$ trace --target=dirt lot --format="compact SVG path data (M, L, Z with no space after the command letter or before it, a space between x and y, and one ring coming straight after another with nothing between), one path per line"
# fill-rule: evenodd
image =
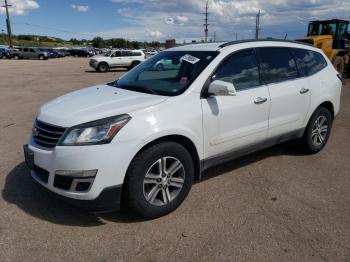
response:
M341 113L336 120L331 138L326 148L321 153L311 156L303 155L295 142L281 145L206 171L204 180L194 185L188 198L178 210L167 216L152 221L141 221L126 214L116 213L99 215L87 213L72 207L49 195L31 179L23 161L22 146L26 142L37 109L43 102L69 91L92 85L111 81L125 71L115 71L104 74L95 73L89 68L87 59L66 58L46 61L22 61L0 60L0 185L1 189L0 206L0 261L128 261L132 260L153 261L197 260L242 261L350 261L350 80L343 89Z

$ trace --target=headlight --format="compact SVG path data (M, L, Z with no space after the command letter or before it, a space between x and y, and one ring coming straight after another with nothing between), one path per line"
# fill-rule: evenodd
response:
M131 118L130 116L126 114L90 122L70 128L66 131L64 135L61 139L59 143L60 146L78 146L83 145L104 144L109 143L114 137L127 123Z

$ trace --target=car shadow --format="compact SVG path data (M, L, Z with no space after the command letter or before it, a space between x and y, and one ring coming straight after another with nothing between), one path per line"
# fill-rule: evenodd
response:
M72 206L53 194L50 193L31 178L30 172L23 161L12 169L8 174L5 181L5 185L2 191L2 198L9 203L15 205L26 213L34 217L57 224L72 226L88 227L104 225L108 221L119 223L138 223L146 220L137 217L123 209L119 212L103 213L94 213ZM273 147L211 168L205 171L202 176L202 180L196 182L195 184L237 169L255 162L277 155L292 155L296 156L303 155L298 144L291 142Z
M278 156L286 155L293 156L302 156L306 153L302 150L302 146L299 140L293 140L291 141L285 142L263 150L255 152L249 155L240 157L236 159L226 162L226 163L211 167L204 171L202 174L201 180L194 182L199 183L204 181L226 173L254 163L271 157Z
M5 181L5 185L2 191L2 198L9 203L15 205L26 213L43 220L58 224L73 226L87 227L104 225L106 223L103 219L121 223L130 223L142 221L142 220L125 211L109 213L97 213L89 212L83 209L75 207L65 202L60 198L45 189L31 178L29 170L24 162L22 162L12 169L7 176Z

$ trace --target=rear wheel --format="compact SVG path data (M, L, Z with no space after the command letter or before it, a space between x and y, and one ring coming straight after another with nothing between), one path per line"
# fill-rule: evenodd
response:
M16 54L12 57L17 60L19 59L19 55Z
M146 149L136 156L130 165L124 184L125 188L123 200L127 207L142 217L153 218L161 216L171 212L177 208L184 200L187 196L191 188L194 175L194 167L192 157L184 147L179 144L172 142L165 142L163 143L154 145Z
M342 57L338 56L334 58L333 65L336 70L337 70L340 75L342 75L344 71L344 59Z
M44 60L44 56L43 55L39 55L39 60Z
M102 64L101 62L98 66L98 71L101 72L107 72L109 69L109 67L107 63L102 62Z
M309 121L303 137L304 143L305 148L307 152L313 154L318 152L323 149L327 142L329 138L331 132L332 124L332 118L331 114L329 110L323 107L319 107L314 113Z
M133 62L132 63L130 67L129 66L129 70L130 70L135 67L139 64L141 63L139 61L135 61Z

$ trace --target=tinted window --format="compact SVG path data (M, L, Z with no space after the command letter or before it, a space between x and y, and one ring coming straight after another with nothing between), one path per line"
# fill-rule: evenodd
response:
M29 52L35 52L35 51L32 47L31 49L30 47Z
M240 90L258 86L260 84L257 60L253 50L245 50L236 53L232 55L222 63L216 72L215 71L214 79L229 82L234 84L236 90Z
M291 49L296 60L299 71L301 72L303 76L309 76L318 72L327 66L327 63L324 58L320 53L308 50L302 49L293 49L295 48Z
M28 52L28 48L23 48L23 52Z
M133 56L133 53L130 51L122 51L122 56L125 57Z
M111 57L121 57L121 52L120 51L116 51L115 53L114 51L114 55L113 53Z
M298 76L297 70L294 58L288 48L259 48L260 66L261 77L263 82L267 84L270 83L274 83L295 78Z
M132 56L141 56L143 55L139 52L132 52Z

